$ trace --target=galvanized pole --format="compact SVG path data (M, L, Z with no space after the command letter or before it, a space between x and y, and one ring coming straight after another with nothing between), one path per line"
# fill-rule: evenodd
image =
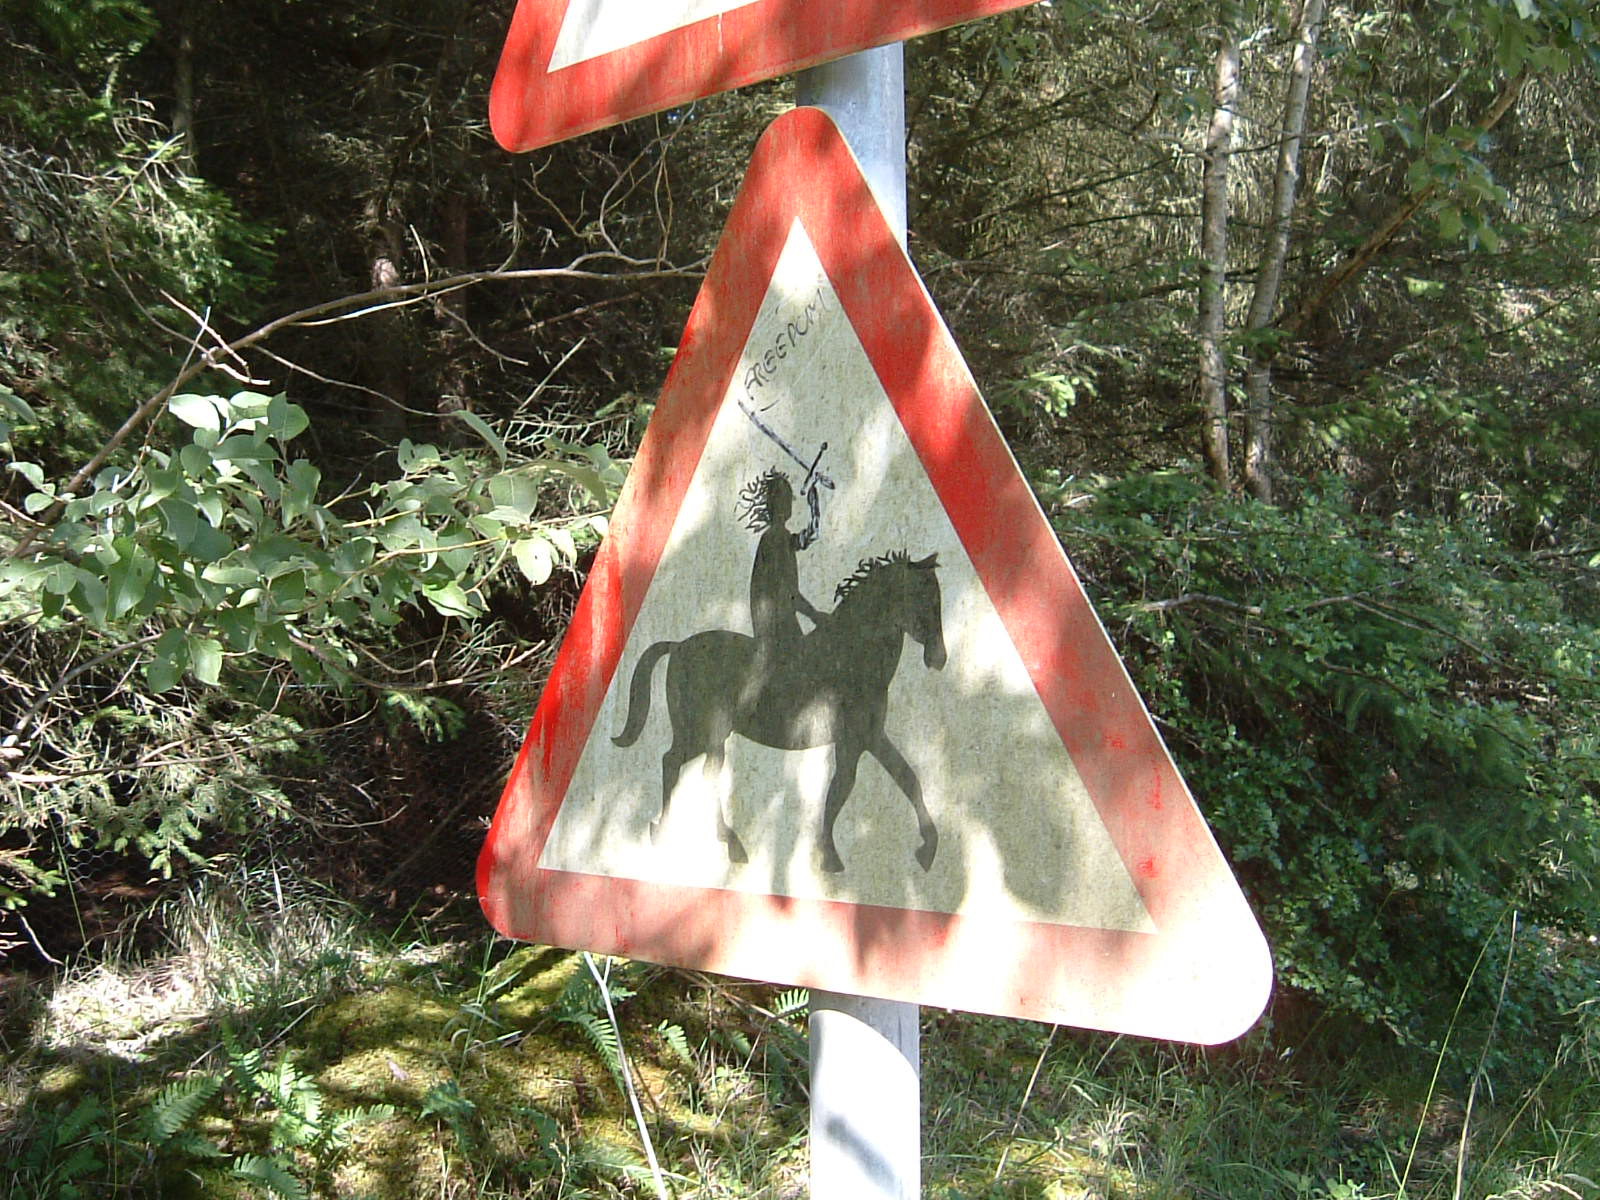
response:
M918 1200L921 1150L919 1007L915 1004L813 990L810 1011L811 1078L810 1103L811 1200ZM896 43L847 57L801 73L797 81L797 103L825 108L840 127L898 240L906 242L905 136L903 47Z
M796 103L825 108L840 128L861 166L895 235L905 244L907 212L906 201L905 120L903 44L895 43L845 57L803 72L797 76Z

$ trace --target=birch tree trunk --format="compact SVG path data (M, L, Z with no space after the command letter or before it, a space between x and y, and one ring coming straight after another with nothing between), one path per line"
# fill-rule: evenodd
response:
M1275 450L1273 446L1272 348L1262 343L1276 313L1290 237L1290 225L1298 194L1300 149L1303 141L1309 92L1324 9L1324 0L1303 0L1297 21L1271 203L1268 230L1245 327L1250 353L1246 374L1246 452L1243 478L1251 493L1264 502L1272 503Z
M1238 91L1240 54L1236 9L1229 3L1221 9L1213 93L1213 110L1203 149L1201 255L1203 262L1198 309L1200 387L1204 421L1201 444L1209 474L1225 486L1231 477L1229 437L1228 374L1224 341L1229 204L1228 181Z

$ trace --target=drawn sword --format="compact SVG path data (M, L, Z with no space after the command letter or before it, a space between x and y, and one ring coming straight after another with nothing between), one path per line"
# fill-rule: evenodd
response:
M797 464L808 472L800 491L804 494L811 490L813 482L831 490L837 490L834 481L826 474L817 470L828 443L823 443L814 459L808 462L790 443L761 418L742 398L737 403L747 417Z

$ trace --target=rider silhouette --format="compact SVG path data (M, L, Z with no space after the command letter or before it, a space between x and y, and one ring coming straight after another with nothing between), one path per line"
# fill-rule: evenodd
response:
M784 472L772 467L753 480L741 491L739 507L749 529L760 532L750 579L750 611L754 635L765 647L781 652L797 648L802 635L798 617L803 615L816 625L827 616L812 605L799 590L797 554L816 538L813 526L796 533L786 528L795 503L792 486Z

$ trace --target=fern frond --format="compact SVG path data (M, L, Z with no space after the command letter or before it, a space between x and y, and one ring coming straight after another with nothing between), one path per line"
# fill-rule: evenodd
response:
M391 1104L383 1103L340 1110L334 1117L335 1123L342 1126L376 1122L391 1119L396 1115L396 1107Z
M430 1087L422 1099L419 1115L423 1117L437 1116L452 1124L472 1117L477 1111L477 1105L462 1092L458 1083L453 1079Z
M775 1016L785 1018L805 1013L809 1008L810 999L809 990L804 988L795 988L784 991L775 998L773 1011Z
M631 1178L649 1177L649 1172L642 1156L628 1146L600 1138L586 1138L580 1142L576 1148L575 1158L584 1166L603 1172Z
M280 1110L272 1124L269 1137L270 1145L275 1149L291 1149L309 1146L318 1139L321 1131L297 1113Z
M657 1027L657 1031L669 1049L679 1061L692 1071L698 1069L684 1030L680 1025L663 1020Z
M615 1028L603 1017L590 1013L579 1013L563 1019L579 1027L607 1067L614 1073L620 1073L621 1068L620 1053L620 1042Z
M159 1092L146 1113L146 1124L151 1143L159 1148L194 1119L223 1085L219 1075L201 1075L178 1081Z
M322 1130L318 1140L322 1146L336 1151L345 1149L350 1145L352 1130L358 1125L385 1120L395 1115L394 1105L379 1104L343 1109L335 1112Z
M222 1159L229 1156L212 1140L192 1131L179 1129L165 1144L165 1148L168 1152L183 1155L191 1158Z
M264 1189L269 1195L281 1200L309 1200L305 1186L290 1172L283 1160L256 1155L241 1155L234 1160L233 1174Z
M56 1166L53 1173L56 1177L58 1194L63 1194L72 1181L85 1178L98 1170L105 1164L94 1144L79 1144L67 1158Z
M558 1020L584 1013L596 1013L604 1008L598 985L588 972L579 970L568 979L554 1005Z
M90 1094L80 1099L52 1129L53 1140L56 1145L63 1145L76 1140L105 1116L105 1108L96 1095Z
M240 1046L231 1030L224 1029L223 1042L228 1054L229 1072L240 1092L247 1095L272 1097L267 1084L264 1080L264 1054L260 1047L246 1051Z

